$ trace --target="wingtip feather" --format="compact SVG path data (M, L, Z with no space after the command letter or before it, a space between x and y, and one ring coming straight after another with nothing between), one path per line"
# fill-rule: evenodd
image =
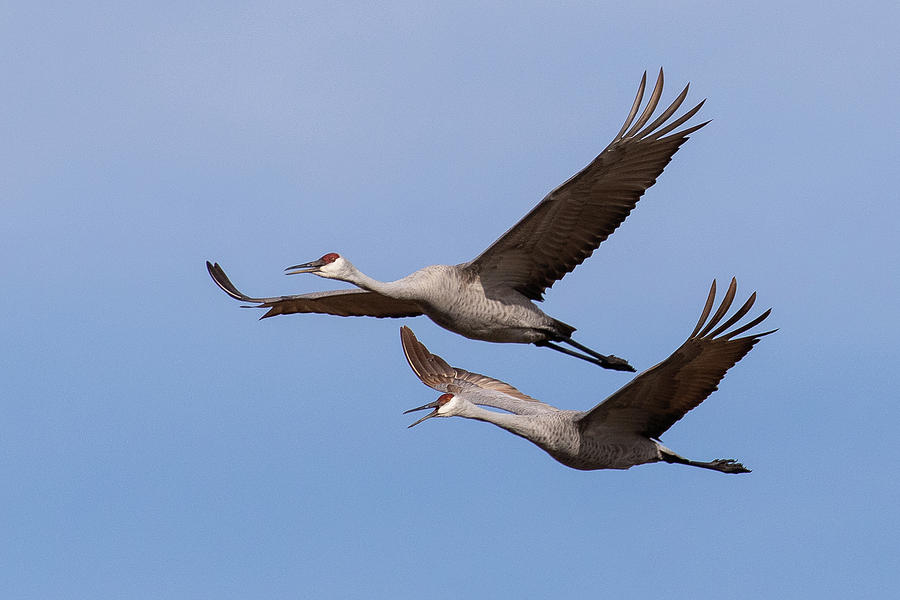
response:
M716 280L713 278L706 302L696 325L694 329L688 337L688 339L694 338L700 330L709 314L713 305L716 293Z
M699 332L698 337L705 337L709 332L724 316L730 308L731 305L736 294L737 286L736 278L733 277L720 305L716 312L704 328Z
M643 73L636 96L630 111L618 133L614 136L613 141L620 140L628 129L636 115L642 101L645 90L647 78L647 72L646 69Z
M249 302L255 302L256 300L239 291L227 276L221 266L217 263L211 263L207 260L207 270L213 280L220 289L230 296L238 300Z
M626 138L633 136L639 131L650 118L656 109L663 90L664 82L663 70L661 68L656 82L644 110L630 129L624 136Z

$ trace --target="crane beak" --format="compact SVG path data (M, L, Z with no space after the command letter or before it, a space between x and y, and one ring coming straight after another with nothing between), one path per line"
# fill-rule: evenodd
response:
M292 266L285 269L287 275L310 273L314 273L320 269L325 263L322 259Z
M437 416L438 412L439 405L438 401L434 401L429 403L413 409L406 410L403 414L407 414L412 412L434 408L433 412L432 412L425 416L408 426L410 428L430 418Z

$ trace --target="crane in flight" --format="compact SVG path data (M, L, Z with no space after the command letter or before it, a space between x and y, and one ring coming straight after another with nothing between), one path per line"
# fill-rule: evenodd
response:
M413 371L425 385L443 393L437 400L405 412L433 409L431 413L413 423L412 427L430 418L458 416L492 423L537 445L562 464L579 470L626 469L636 465L661 461L705 468L727 473L745 473L750 471L734 459L721 459L705 462L688 460L661 444L659 437L688 412L700 404L715 390L727 371L749 352L760 338L776 330L736 337L766 320L771 308L746 324L734 327L751 309L756 297L755 291L731 317L719 324L729 310L736 293L736 282L733 278L719 307L707 322L715 300L716 286L714 280L696 327L681 346L662 362L636 376L633 380L589 411L562 410L528 396L508 384L492 378L451 366L439 356L430 353L407 326L400 329L403 351Z
M218 264L207 262L208 272L219 287L234 299L268 309L262 318L291 313L322 313L341 316L401 317L425 315L444 328L472 339L504 343L529 343L550 348L612 370L635 371L626 360L612 355L604 355L571 339L575 327L547 315L535 305L547 289L581 263L625 220L647 188L651 187L688 135L704 126L708 121L675 131L698 112L704 101L670 121L685 99L689 85L650 123L663 91L663 69L642 112L638 115L646 85L646 71L624 124L608 146L590 164L554 190L475 259L459 265L430 265L398 280L383 283L364 274L338 253L329 253L316 260L287 268L288 274L309 273L354 284L359 288L255 299L239 291Z

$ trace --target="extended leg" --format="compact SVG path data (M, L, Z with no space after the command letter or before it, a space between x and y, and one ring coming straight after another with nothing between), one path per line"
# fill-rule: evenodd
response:
M547 347L563 353L595 364L604 368L623 371L636 371L626 361L617 357L601 355L578 345L575 347L579 347L589 353L589 355L582 354L548 341L535 342L535 345Z
M601 366L611 369L634 372L635 370L626 360L612 355L603 355L577 342L571 338L567 337L560 340L584 352L602 362Z
M681 464L714 470L725 473L747 473L752 472L734 459L717 459L709 462L693 461L680 456L676 454L664 451L662 454L662 460L669 463Z

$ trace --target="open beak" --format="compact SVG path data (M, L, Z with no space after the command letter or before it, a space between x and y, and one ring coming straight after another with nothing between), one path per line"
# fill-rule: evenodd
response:
M429 403L413 409L406 410L403 414L407 414L416 411L430 409L434 409L432 412L425 416L408 426L410 428L430 418L437 416L438 412L439 405L438 401L434 401Z
M326 263L323 260L319 259L311 262L291 266L285 269L287 275L307 273L314 273Z

